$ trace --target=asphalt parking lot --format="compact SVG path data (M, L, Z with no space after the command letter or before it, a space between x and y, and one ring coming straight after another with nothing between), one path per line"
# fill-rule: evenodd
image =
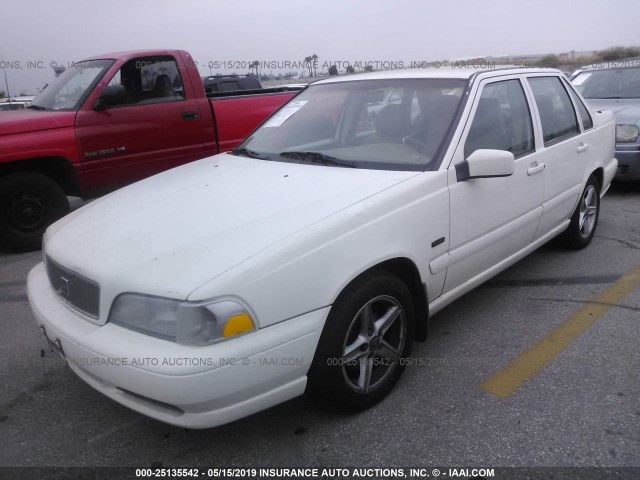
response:
M603 200L599 225L593 243L585 250L570 253L552 242L434 316L428 341L414 345L415 365L409 366L392 394L378 406L354 416L298 398L234 423L209 430L188 430L165 425L122 407L85 384L49 350L30 313L25 287L27 273L40 259L40 253L18 254L0 253L0 466L288 466L523 466L640 467L640 186L616 186Z

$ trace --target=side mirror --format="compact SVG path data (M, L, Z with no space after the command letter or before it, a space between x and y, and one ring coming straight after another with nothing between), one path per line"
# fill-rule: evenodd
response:
M512 153L504 150L479 149L475 151L465 160L455 166L456 170L456 177L459 182L477 178L482 178L505 177L513 174L515 167L515 161Z
M93 109L97 111L102 111L109 107L117 106L126 102L126 88L122 85L109 85L104 88L101 96L96 101L93 106Z

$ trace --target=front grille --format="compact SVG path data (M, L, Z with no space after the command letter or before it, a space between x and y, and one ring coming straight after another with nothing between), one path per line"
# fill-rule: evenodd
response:
M55 292L64 302L82 313L95 319L99 318L99 310L100 288L98 283L59 265L47 256L46 259L46 266L49 280Z

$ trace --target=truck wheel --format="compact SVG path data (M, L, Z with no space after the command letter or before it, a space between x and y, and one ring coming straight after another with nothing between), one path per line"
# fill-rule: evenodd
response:
M378 271L369 274L344 290L333 305L326 322L308 376L308 393L324 400L357 410L369 408L384 398L398 381L411 351L413 339L414 319L414 309L411 293L399 278L387 272Z
M49 225L69 212L69 203L64 191L57 183L42 174L27 172L6 175L0 179L0 244L14 251L30 251L40 249L42 236Z
M592 174L588 180L579 202L571 218L570 224L564 235L563 239L566 246L571 249L581 249L587 246L591 241L595 232L599 216L600 202L600 187L598 181Z

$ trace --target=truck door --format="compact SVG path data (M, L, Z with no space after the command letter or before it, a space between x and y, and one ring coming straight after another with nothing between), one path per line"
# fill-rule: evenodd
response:
M202 121L194 91L189 82L183 77L175 59L171 56L149 56L130 59L111 77L97 87L107 100L97 107L92 101L87 102L78 113L76 119L76 134L85 177L88 186L93 189L110 188L132 182L202 156L204 149L204 138ZM107 98L106 92L117 93Z

